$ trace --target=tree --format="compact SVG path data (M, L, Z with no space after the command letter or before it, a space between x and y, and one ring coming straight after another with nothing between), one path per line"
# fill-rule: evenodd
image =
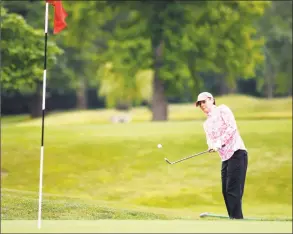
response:
M149 69L153 70L154 76L152 80L153 84L151 107L153 116L152 121L168 120L168 103L167 96L175 90L182 90L184 85L178 82L174 86L174 80L180 80L184 73L180 72L181 67L177 60L176 53L178 46L175 41L180 41L182 24L184 20L184 10L181 4L176 1L167 1L153 2L137 1L135 2L129 2L119 9L125 13L125 18L117 23L113 38L109 44L109 51L108 56L111 60L115 69L118 73L123 74L129 87L135 88L136 83L134 78L139 70Z
M26 95L31 95L33 94L38 97L37 101L37 105L33 104L31 107L31 113L32 117L37 117L41 112L41 83L43 76L44 48L44 42L43 31L34 28L27 24L23 17L17 14L7 12L5 8L1 7L2 25L1 23L2 36L1 40L2 58L4 58L2 61L1 77L2 89L6 92L14 92L18 91ZM53 42L49 41L48 44L48 65L49 67L56 62L57 57L56 56L61 54L62 50Z
M64 35L68 29L61 33L53 36L51 36L53 33L53 21L51 21L52 17L54 13L54 8L49 7L49 16L48 39L49 43L53 40L59 47L63 49L63 53L58 56L58 62L54 63L54 66L50 66L49 72L47 72L47 93L49 104L52 93L61 95L66 93L75 91L74 82L74 73L71 69L69 62L70 62L70 51L68 51L63 39ZM19 14L24 17L27 23L34 28L41 29L43 32L44 23L45 1L39 1L33 0L31 1L7 1L3 2L4 6L8 8L9 12ZM40 92L37 92L37 94L32 96L32 106L36 104L37 106L33 110L38 110L40 103ZM39 89L41 88L41 84L39 84ZM48 47L48 52L51 52Z
M255 75L255 68L263 62L262 46L264 42L263 38L257 38L254 22L261 17L268 2L253 2L231 1L227 2L219 1L206 1L187 5L187 11L192 23L185 25L185 31L182 42L182 59L186 61L192 78L190 84L193 85L195 93L199 93L199 91L203 86L203 78L201 74L212 73L217 77L218 82L221 93L227 92L229 88L235 89L237 77L250 78ZM192 18L192 14L197 15Z
M87 109L87 97L86 92L89 87L99 88L97 86L96 74L101 64L107 60L104 55L104 51L107 50L107 41L109 32L106 32L112 27L111 21L115 16L115 12L108 6L106 1L86 1L84 2L80 1L70 5L68 8L68 13L70 16L67 21L70 27L60 38L60 42L66 53L67 74L70 78L71 82L70 83L72 89L76 90L77 104L76 103L78 109ZM63 3L66 7L66 2Z
M153 75L153 70L144 70L138 71L132 79L134 82L134 86L128 86L125 78L122 73L117 73L117 72L110 61L104 65L100 67L97 77L100 85L99 87L98 94L106 99L106 106L111 108L112 107L118 108L123 106L124 109L129 109L131 106L140 104L144 101L148 103L150 102L152 91L151 87Z
M229 82L231 86L235 85L237 76L250 77L254 75L254 69L256 65L262 62L262 54L260 50L263 40L255 37L254 21L262 15L267 3L261 2L244 3L240 1L225 2L221 1L203 1L192 3L172 1L149 2L138 1L127 5L129 13L128 18L120 23L118 29L119 34L113 39L112 52L115 66L120 67L124 70L124 74L132 74L127 80L131 84L133 75L140 67L147 67L154 70L152 108L153 120L168 120L168 97L175 94L180 95L184 94L188 88L196 95L204 84L200 73L209 72L223 76L223 83ZM149 40L151 47L145 42Z
M99 95L106 97L107 106L119 106L121 105L129 107L140 104L144 101L149 102L149 96L151 92L142 90L145 84L147 91L151 83L152 78L150 76L152 73L151 69L148 69L151 61L150 56L150 50L149 39L145 37L144 33L145 23L138 12L131 8L132 5L137 3L132 3L123 4L108 2L108 11L111 12L112 17L109 16L103 27L106 49L102 51L103 59L99 60L101 64L97 77L99 86L98 91Z
M292 94L292 53L289 51L292 51L292 1L273 1L270 6L266 11L264 15L258 22L258 34L265 37L265 43L263 47L263 51L265 56L265 64L260 68L262 72L260 74L257 80L259 89L263 91L268 98L272 98L276 92L276 94L283 94L285 93Z

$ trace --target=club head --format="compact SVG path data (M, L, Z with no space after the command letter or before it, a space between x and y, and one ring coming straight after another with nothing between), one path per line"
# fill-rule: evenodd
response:
M166 158L165 157L165 161L170 164L173 164Z
M203 212L205 213L201 213L200 216L201 217L205 217L210 213L206 212Z

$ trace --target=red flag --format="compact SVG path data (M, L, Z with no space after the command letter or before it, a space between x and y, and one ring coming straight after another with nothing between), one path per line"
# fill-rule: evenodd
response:
M67 14L62 5L62 2L59 0L45 0L49 3L54 6L54 34L56 34L62 31L67 25L65 21Z

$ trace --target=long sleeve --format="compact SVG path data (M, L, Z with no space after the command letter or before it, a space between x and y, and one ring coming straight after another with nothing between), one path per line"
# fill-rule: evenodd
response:
M222 118L226 126L226 129L225 129L220 137L221 142L223 145L227 143L228 139L229 139L236 133L237 129L237 127L235 119L233 114L231 110L227 106L223 105L220 111L221 118Z
M204 129L206 136L207 143L210 149L215 149L218 151L222 161L228 160L232 156L236 150L241 149L246 150L244 143L238 131L236 121L232 112L228 106L224 105L220 105L220 106L213 108L208 114L207 120L204 123Z
M205 125L204 124L204 128L206 136L206 143L207 141L208 148L212 148L212 141L209 136L208 133L208 132Z
M213 137L209 136L208 126L204 125L204 128L206 136L206 141L209 149L211 149L215 146L216 146L220 147L221 145L220 141L216 139L217 140L213 139L211 138Z

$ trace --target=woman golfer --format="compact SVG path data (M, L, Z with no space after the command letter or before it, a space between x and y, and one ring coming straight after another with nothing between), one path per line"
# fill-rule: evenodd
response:
M206 92L198 94L198 98L196 103L207 116L207 118L203 125L207 140L208 148L211 152L218 152L222 162L221 174L222 186L222 192L227 210L230 219L243 219L242 206L242 198L244 191L245 180L248 161L247 151L243 141L238 131L236 122L232 111L225 105L216 106L215 101L211 93Z

